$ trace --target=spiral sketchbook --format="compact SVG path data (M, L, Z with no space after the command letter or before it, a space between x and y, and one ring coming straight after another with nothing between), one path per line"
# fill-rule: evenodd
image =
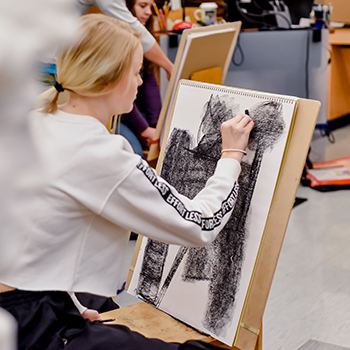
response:
M158 163L158 173L182 194L192 199L204 187L207 180L213 173L217 162L221 155L221 139L220 126L222 122L248 110L255 124L248 143L247 154L242 161L237 200L231 218L212 244L201 248L192 248L170 245L142 238L141 247L135 254L137 258L127 292L132 294L194 328L228 345L236 344L239 330L243 328L257 334L261 325L245 324L243 317L265 234L289 143L299 102L298 98L246 90L185 80L181 80L178 86L175 102ZM285 228L278 234L283 237L287 222L283 222ZM288 222L288 216L281 215Z

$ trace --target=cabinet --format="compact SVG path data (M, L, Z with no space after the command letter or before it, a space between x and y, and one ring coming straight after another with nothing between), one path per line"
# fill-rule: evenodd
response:
M328 109L327 114L327 118L329 121L333 121L338 118L350 114L350 29L346 28L339 29L330 30L329 41L331 56L331 63L329 67Z

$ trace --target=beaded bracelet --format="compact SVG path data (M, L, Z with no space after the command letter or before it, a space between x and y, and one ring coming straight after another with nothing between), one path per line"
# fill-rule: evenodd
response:
M239 149L224 149L220 152L222 153L227 152L240 152L244 154L245 155L247 155L247 152L243 150Z

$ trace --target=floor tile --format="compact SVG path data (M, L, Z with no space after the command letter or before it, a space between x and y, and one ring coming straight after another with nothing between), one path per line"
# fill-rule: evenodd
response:
M347 348L336 346L335 345L317 341L315 340L309 340L309 341L298 349L299 350L350 350L350 348Z

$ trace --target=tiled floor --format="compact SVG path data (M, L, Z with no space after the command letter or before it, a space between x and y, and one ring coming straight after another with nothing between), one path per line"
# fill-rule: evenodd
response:
M124 290L119 294L115 297L115 302L121 307L132 305L139 302L141 301L139 299L135 297L130 295ZM126 254L127 258L124 264L123 270L124 280L126 280L131 262L132 257L134 253L135 244L136 242L135 240L131 240L130 242L129 240L128 250Z
M307 198L307 201L293 209L264 316L263 345L263 350L344 350L350 348L350 194L349 190L326 193L321 193L309 188L299 187L297 197ZM332 145L326 137L320 137L318 131L315 132L311 147L310 161L321 161L350 156L350 125L334 132L336 142ZM135 298L123 292L115 300L123 307L139 301ZM125 265L125 276L127 272L135 241L130 241L130 247L129 258Z
M301 347L297 350L349 350L349 348L339 347L332 344L321 342L313 340L310 340Z
M336 346L350 348L350 196L349 190L326 193L321 193L309 188L299 187L297 196L307 198L307 201L294 208L292 212L268 301L263 322L264 326L263 339L264 349L281 350L308 349L323 350L340 349ZM350 156L350 126L337 130L334 134L337 142L330 144L326 138L319 138L317 130L312 143L310 157L312 161L321 161ZM310 347L300 347L311 340L328 343L331 347L316 342Z

